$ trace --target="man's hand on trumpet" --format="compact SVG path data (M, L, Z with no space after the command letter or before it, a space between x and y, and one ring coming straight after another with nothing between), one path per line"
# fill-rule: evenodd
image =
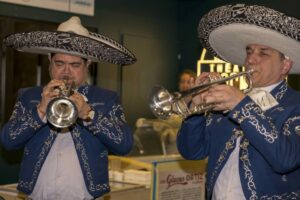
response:
M89 104L87 103L82 94L78 93L79 92L74 92L74 94L70 96L70 100L72 100L76 106L78 111L78 117L84 120L88 118L88 115L91 110L91 108Z
M224 84L220 84L218 85L214 85L210 87L204 98L205 103L209 104L213 104L213 106L212 110L219 111L223 111L232 110L245 96L245 94L235 87Z
M215 72L204 72L200 74L192 84L192 88L201 85L211 82L213 80L215 80L221 78L220 74ZM192 106L196 106L205 103L204 98L207 95L208 91L209 90L205 91L193 96L192 103L191 107Z
M54 98L60 96L60 89L57 89L64 85L64 84L63 80L59 80L53 79L55 80L51 80L43 89L41 96L41 100L37 107L37 110L40 118L43 119L46 113L46 110L49 102Z
M212 105L212 110L219 111L224 111L233 109L245 96L243 92L236 88L235 87L224 84L214 84L209 87L207 91L202 92L197 95L194 96L192 102L193 100L193 106L195 106L203 104ZM211 72L204 72L199 76L197 78L194 87L222 78L220 74L215 72L209 73Z

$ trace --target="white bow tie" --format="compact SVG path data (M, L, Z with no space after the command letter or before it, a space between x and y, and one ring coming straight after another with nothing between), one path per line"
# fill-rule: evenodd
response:
M276 99L268 92L263 90L254 88L247 94L255 103L259 105L262 110L265 111L277 105L278 105L278 103Z

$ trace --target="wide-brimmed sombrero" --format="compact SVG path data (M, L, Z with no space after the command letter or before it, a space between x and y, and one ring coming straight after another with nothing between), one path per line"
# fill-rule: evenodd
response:
M253 5L237 4L235 5L226 5L213 9L201 18L198 28L199 37L203 46L215 56L234 64L243 65L246 57L246 46L250 44L258 44L268 46L281 52L290 58L295 64L289 73L300 73L300 58L299 54L300 50L300 20L293 17L289 17L282 13L272 9L263 6Z
M100 61L104 61L115 64L122 65L128 65L134 63L136 60L135 56L127 49L116 41L97 33L90 32L84 27L81 24L80 18L75 16L64 22L58 26L57 31L35 31L12 34L5 37L3 43L8 47L14 48L21 51L40 54L59 53L65 53L82 57L95 62Z

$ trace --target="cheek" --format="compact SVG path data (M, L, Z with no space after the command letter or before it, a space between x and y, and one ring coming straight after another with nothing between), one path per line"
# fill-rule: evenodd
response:
M86 72L85 71L82 71L78 72L74 72L73 75L78 81L81 81L86 79Z
M52 79L57 79L58 75L57 71L53 70L50 70L50 75Z

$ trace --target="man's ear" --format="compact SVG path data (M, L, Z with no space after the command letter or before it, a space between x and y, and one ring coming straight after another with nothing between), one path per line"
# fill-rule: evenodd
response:
M289 58L287 59L286 57L283 61L283 65L282 72L283 75L287 75L292 67L293 65L293 61Z
M52 58L51 53L48 53L48 59L50 63L51 61L51 56Z
M91 65L92 61L91 60L87 60L87 67L89 67Z

